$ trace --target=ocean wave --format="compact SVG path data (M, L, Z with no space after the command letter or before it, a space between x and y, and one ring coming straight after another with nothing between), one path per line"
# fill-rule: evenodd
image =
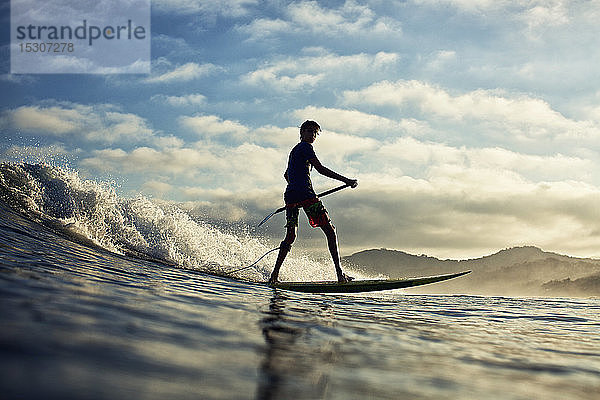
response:
M123 198L118 196L113 185L80 178L78 171L42 164L12 163L0 163L0 200L16 211L74 240L98 246L116 253L152 259L186 268L222 275L251 263L267 251L269 247L264 241L246 234L225 233L206 222L195 220L173 203L155 200L142 196ZM265 261L234 276L252 280L264 280L270 269Z

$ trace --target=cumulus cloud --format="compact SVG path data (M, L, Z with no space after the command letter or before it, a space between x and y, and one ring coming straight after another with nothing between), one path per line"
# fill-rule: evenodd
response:
M315 1L292 2L284 10L285 17L276 19L260 18L238 28L242 32L248 35L250 40L262 40L276 34L304 34L308 32L317 35L322 35L328 37L346 37L351 36L365 38L376 36L399 36L402 31L400 23L396 20L382 16L377 16L368 5L363 5L349 0L337 8L327 8Z
M409 165L421 167L419 177L431 177L434 168L449 168L449 171L466 171L470 170L485 171L504 171L505 175L519 176L532 182L547 181L585 181L589 179L589 171L597 167L593 161L577 157L558 154L542 156L533 154L525 154L498 147L469 147L463 146L457 147L435 142L422 141L411 137L401 137L378 147L373 157L376 161L374 167L380 169L384 165ZM496 180L482 180L474 183L482 189L495 190L510 192L511 188L503 185ZM461 184L458 179L455 186L460 188Z
M205 105L207 100L205 95L199 94L189 94L181 96L173 96L165 95L159 94L161 95L153 95L150 100L162 103L167 104L174 107L199 106Z
M242 191L259 186L270 186L282 179L286 155L275 149L262 147L255 144L244 143L234 147L205 142L198 142L195 147L168 147L164 148L146 147L139 147L129 151L119 148L110 148L92 151L91 156L84 158L80 163L83 167L97 171L108 172L118 171L122 174L143 174L146 181L153 180L164 181L169 176L170 183L188 187L193 184L202 187L212 187L227 182L226 186L231 190ZM156 179L161 176L165 179Z
M243 77L243 82L250 85L257 86L267 85L265 86L282 91L294 91L311 89L316 87L324 78L324 74L321 73L313 74L298 73L292 76L281 74L278 67L267 67L269 68L260 69L249 73Z
M456 51L452 50L440 50L431 55L430 59L425 67L433 71L442 71L448 68L448 64L449 65L457 61L457 56Z
M242 83L256 87L261 87L280 92L288 92L314 90L321 82L325 82L329 85L347 81L349 77L364 76L372 76L392 68L396 65L400 57L397 53L379 52L374 54L367 54L363 53L344 56L331 53L321 53L316 56L312 55L299 57L291 57L274 60L268 65L247 73L241 77Z
M299 139L299 127L290 127L282 128L271 125L265 125L251 131L251 133L254 143L263 145L266 147L275 147L281 149L291 148Z
M200 1L194 0L157 0L153 2L153 7L163 12L167 12L179 14L208 14L212 16L239 17L247 14L249 9L258 3L258 0L204 0Z
M326 165L338 169L342 168L352 174L361 167L362 163L368 160L369 155L376 149L383 145L379 141L373 138L350 135L327 131L318 140L314 146L317 154L321 162ZM360 160L352 162L348 160L357 156ZM322 178L319 175L318 179Z
M345 91L342 96L343 104L356 106L369 105L393 107L404 112L413 113L421 118L440 118L453 122L478 122L488 126L496 124L496 130L502 130L513 137L524 140L544 138L556 138L567 139L571 138L590 139L597 136L600 132L595 124L589 121L575 121L567 118L550 106L546 101L520 94L512 95L496 90L476 90L461 94L454 94L444 89L425 82L400 80L394 82L386 81L378 82L359 90Z
M359 190L352 192L352 199L332 205L331 209L340 208L344 210L334 214L338 226L361 226L360 235L353 235L350 229L340 233L347 246L384 247L399 248L421 253L425 250L440 257L453 257L480 256L496 249L529 243L536 243L547 248L564 249L569 246L573 235L579 236L584 231L586 236L599 227L597 222L589 219L592 204L600 198L600 190L589 187L584 191L578 183L550 182L539 184L529 182L516 175L504 170L491 170L436 168L431 178L415 180L408 177L387 183L376 175L363 177ZM492 181L498 184L492 192L479 184L485 181ZM593 242L598 244L600 238L596 233ZM581 251L575 243L571 251ZM586 251L592 250L588 242Z
M179 124L183 127L190 130L199 135L205 137L212 137L222 135L226 135L242 136L248 132L248 128L238 122L229 120L224 120L217 116L213 115L209 115L207 116L195 116L193 117L183 116L179 118Z
M561 29L571 24L586 23L592 19L597 20L597 4L593 2L581 2L566 0L503 0L498 1L482 0L412 0L411 2L418 6L437 9L441 6L452 7L460 13L477 16L488 24L500 24L512 26L514 30L520 32L524 38L536 41L542 39L551 29Z
M184 146L185 142L178 137L171 135L165 136L156 136L153 141L154 145L159 148L179 148Z
M263 40L279 33L291 31L291 26L290 22L280 19L266 19L260 18L252 20L249 24L238 27L239 31L248 35L249 35L249 39L254 41Z
M175 188L170 184L162 181L154 180L150 180L143 183L140 188L143 192L160 197L164 196Z
M41 134L59 137L80 137L90 141L111 143L123 140L140 141L148 139L154 135L153 130L147 126L147 122L142 118L134 114L119 112L116 107L109 105L97 105L91 106L72 103L59 103L61 104L42 106L43 105L22 106L12 110L4 111L2 118L2 124L7 128L15 129L34 134Z
M81 121L83 116L78 110L72 109L65 109L61 107L49 107L43 108L36 106L23 106L8 112L6 114L10 122L13 127L27 131L35 131L45 133L50 133L58 135L62 135L73 132L78 129L81 129Z
M355 110L309 106L292 112L293 117L299 120L304 120L309 119L318 121L323 130L329 130L361 136L383 136L392 135L396 136L411 128L410 122L400 121L400 122L384 117Z
M568 10L564 1L545 1L529 2L523 5L527 8L523 12L522 17L530 29L535 29L541 27L556 26L565 24L569 22Z
M575 2L560 0L495 0L412 0L413 3L421 5L435 6L446 5L454 7L460 11L472 13L501 13L505 15L513 16L518 19L523 19L530 24L540 25L545 24L559 25L569 21L568 14L568 8Z
M218 157L205 150L200 149L182 148L177 148L157 149L149 147L138 147L131 151L127 151L119 148L96 150L92 152L92 156L82 160L81 165L101 171L143 172L150 174L158 173L179 174L194 174L195 170L200 171L210 166L218 166L224 164Z
M166 84L180 82L185 82L200 78L219 70L220 68L211 63L199 64L192 62L190 62L183 65L178 66L169 71L162 73L143 79L143 83L154 84Z

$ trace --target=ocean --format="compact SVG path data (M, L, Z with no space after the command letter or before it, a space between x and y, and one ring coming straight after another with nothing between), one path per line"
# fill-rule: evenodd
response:
M255 266L235 274L230 271L249 264L269 250L269 242L246 232L228 232L193 218L174 205L143 198L123 199L109 186L79 178L78 173L47 165L0 164L0 391L2 399L483 399L597 399L600 392L600 300L596 298L533 298L411 294L410 289L366 294L338 295L307 294L271 289L264 284L274 259L267 257ZM282 270L282 280L332 279L332 268L327 263L307 257L291 257Z

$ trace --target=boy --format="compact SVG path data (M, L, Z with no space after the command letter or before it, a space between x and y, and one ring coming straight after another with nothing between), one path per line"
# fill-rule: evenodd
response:
M298 223L299 207L303 208L312 227L321 227L327 239L328 246L336 271L338 282L348 282L353 279L342 272L340 265L336 233L327 212L313 190L310 178L310 168L314 167L319 173L333 179L339 180L354 188L358 185L357 180L347 178L323 166L317 158L312 145L321 129L315 121L306 120L300 127L300 142L292 150L289 157L287 169L284 176L288 184L284 196L286 207L286 225L287 231L285 239L281 242L276 263L268 283L276 283L280 268L292 245L295 240Z

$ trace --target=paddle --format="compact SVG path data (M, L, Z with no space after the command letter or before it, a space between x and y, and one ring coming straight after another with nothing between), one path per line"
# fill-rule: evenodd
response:
M328 190L317 195L320 198L338 191L351 186L352 185L346 184ZM258 227L259 227L274 215L285 210L287 208L284 206L276 210L264 218L257 226Z

